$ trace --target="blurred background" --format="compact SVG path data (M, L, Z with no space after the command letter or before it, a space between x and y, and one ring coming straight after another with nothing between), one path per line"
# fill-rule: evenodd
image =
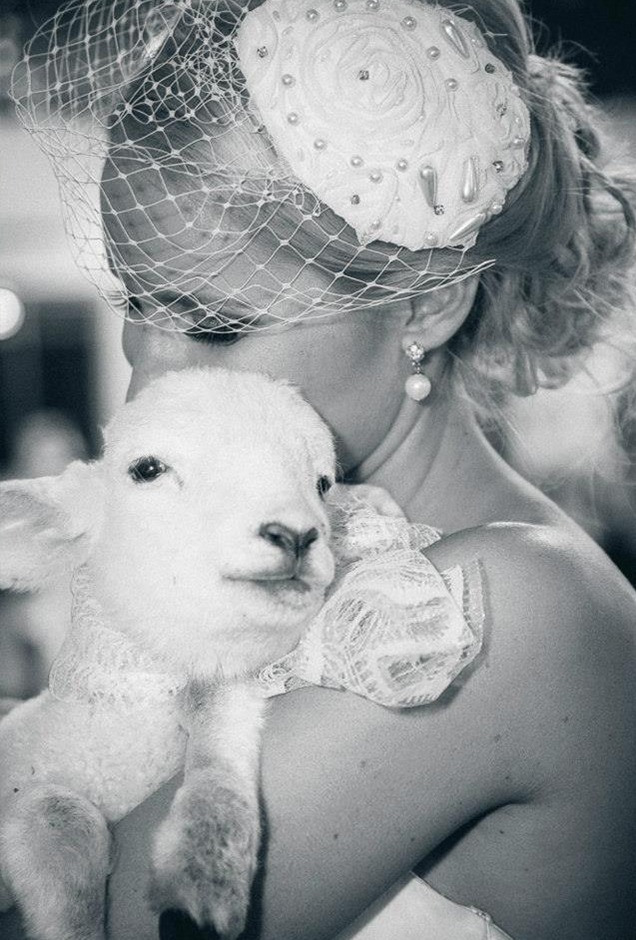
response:
M53 169L16 121L8 94L10 75L25 42L60 4L53 0L0 0L0 479L58 474L72 459L94 457L99 450L100 428L124 398L129 372L119 346L120 322L100 301L74 265L64 233ZM498 443L510 461L562 503L606 548L632 581L636 580L636 524L631 496L632 463L616 444L610 415L603 401L581 382L558 392L544 392L517 404L511 416L510 430ZM568 59L586 69L593 95L602 106L617 147L627 161L636 161L636 4L631 0L532 0L526 5L535 20L540 52L558 44ZM59 584L39 595L12 595L0 592L0 696L24 697L36 693L45 684L49 665L67 629L70 603L69 584ZM598 363L598 373L611 381L614 365L610 359Z

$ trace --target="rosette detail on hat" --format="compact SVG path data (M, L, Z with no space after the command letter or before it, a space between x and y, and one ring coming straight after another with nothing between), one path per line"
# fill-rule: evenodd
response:
M323 202L354 229L361 245L377 240L414 250L437 247L472 247L482 225L502 210L508 191L518 183L526 168L530 127L529 114L509 71L489 50L476 25L444 8L405 0L269 0L246 15L234 40L250 97L250 105L294 175Z

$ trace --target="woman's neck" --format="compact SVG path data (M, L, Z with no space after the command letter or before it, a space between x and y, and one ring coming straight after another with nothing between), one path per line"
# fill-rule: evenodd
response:
M560 513L551 501L520 476L497 454L482 432L471 409L447 383L440 383L431 398L421 405L406 398L390 432L379 447L364 460L349 476L350 482L366 482L385 487L401 506L411 521L422 521L450 533L496 521L516 521L536 523L555 522Z

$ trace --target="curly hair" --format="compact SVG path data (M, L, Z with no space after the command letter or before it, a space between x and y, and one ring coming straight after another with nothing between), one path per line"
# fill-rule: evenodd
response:
M612 169L601 129L601 116L586 98L586 87L580 70L559 60L557 56L542 57L535 53L528 23L516 0L474 0L469 7L442 0L443 4L478 24L493 52L511 69L531 114L532 130L528 171L509 196L505 211L486 225L469 257L473 260L495 256L496 264L482 274L475 303L467 320L450 345L459 372L472 397L485 404L503 400L507 394L530 395L539 388L563 386L585 360L592 347L600 341L613 341L626 346L631 344L633 329L624 329L635 307L633 268L636 231L636 178Z

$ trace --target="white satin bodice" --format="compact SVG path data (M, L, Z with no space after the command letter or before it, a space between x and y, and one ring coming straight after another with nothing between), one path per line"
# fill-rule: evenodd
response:
M437 892L426 882L413 873L408 873L370 907L346 930L338 935L337 940L410 940L513 940L510 936L495 925L489 915L473 907L467 907L454 902Z

